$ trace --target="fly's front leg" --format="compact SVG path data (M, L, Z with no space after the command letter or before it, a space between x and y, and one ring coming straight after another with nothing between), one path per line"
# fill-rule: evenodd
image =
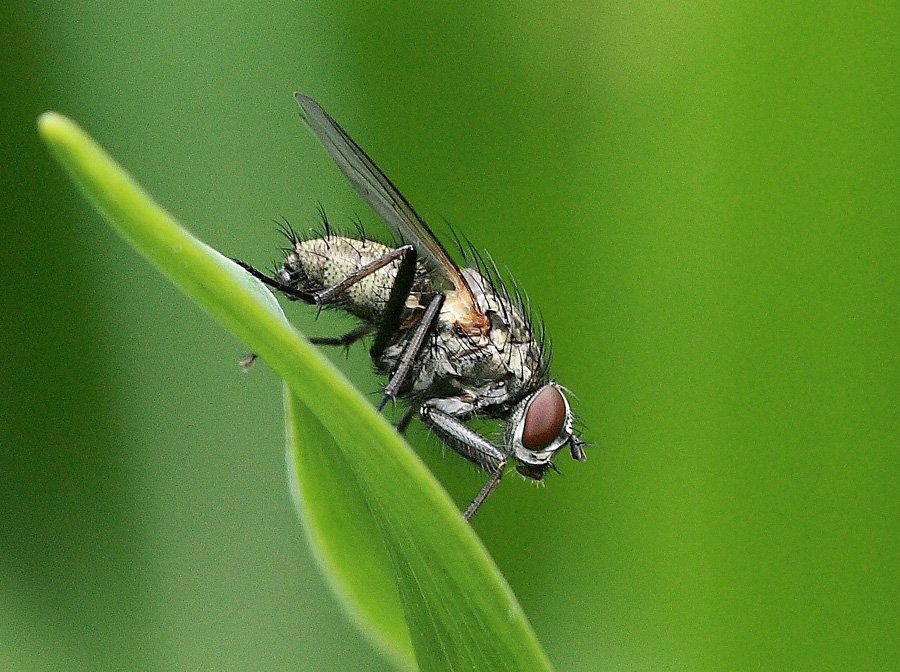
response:
M463 514L465 520L469 521L475 514L483 503L493 492L499 484L503 475L503 468L506 463L504 461L502 466L496 471L491 474L488 480L467 508Z
M427 425L433 429L443 442L456 452L489 473L490 477L463 514L466 520L471 519L483 503L498 486L502 478L509 456L487 439L460 420L443 412L427 402L420 408L420 416Z

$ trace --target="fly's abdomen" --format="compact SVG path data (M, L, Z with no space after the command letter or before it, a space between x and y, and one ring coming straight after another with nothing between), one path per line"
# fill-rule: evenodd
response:
M277 272L277 278L283 283L311 292L331 287L358 273L363 269L392 251L391 247L372 241L331 235L325 237L296 241L291 252ZM376 322L387 303L396 277L400 260L396 259L354 282L334 300L333 305L342 308L368 322ZM419 297L433 290L423 265L418 264L415 281L406 305L411 312L423 309Z

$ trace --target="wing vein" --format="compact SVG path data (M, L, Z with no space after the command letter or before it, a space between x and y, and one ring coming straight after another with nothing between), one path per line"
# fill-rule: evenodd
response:
M479 312L471 290L459 268L422 218L386 175L333 118L313 99L301 93L294 93L301 110L301 116L308 127L321 143L351 184L359 196L374 209L377 214L393 227L431 263L436 271L458 291L469 304L471 310Z

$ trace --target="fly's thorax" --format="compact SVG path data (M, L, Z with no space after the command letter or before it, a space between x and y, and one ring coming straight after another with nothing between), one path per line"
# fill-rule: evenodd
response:
M390 247L374 241L333 235L323 237L297 241L276 274L281 282L313 292L336 285L392 251ZM374 321L379 317L387 302L398 271L400 260L396 259L361 279L347 288L336 302L338 306L367 321ZM431 283L422 264L418 264L415 281L407 305L411 312L425 309L419 300L422 295L432 292Z
M482 312L491 326L483 334L473 334L460 323L465 321L465 304L453 291L447 292L435 333L429 358L430 364L418 386L421 390L430 383L429 378L449 377L463 399L472 399L460 407L460 415L467 408L472 413L485 412L495 417L509 411L526 394L544 382L546 367L543 347L521 302L513 300L501 285L486 279L475 269L467 268L462 271Z
M461 271L470 287L480 310L487 316L491 324L491 332L495 332L495 327L502 326L497 332L512 341L521 343L535 340L534 329L523 298L519 294L507 292L500 279L492 276L486 277L474 268L466 268Z
M486 335L489 344L503 361L507 371L522 383L522 387L527 387L532 381L543 376L546 366L541 338L535 331L533 323L521 297L507 292L499 281L486 278L474 269L468 268L463 271L469 283L480 309L488 319L490 328Z

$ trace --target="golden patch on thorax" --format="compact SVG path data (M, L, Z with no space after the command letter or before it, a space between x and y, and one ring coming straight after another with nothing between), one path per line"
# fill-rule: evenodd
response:
M482 338L487 336L490 330L490 325L485 315L478 311L473 309L469 301L457 291L447 291L440 315L440 319L456 326L466 335L473 338Z

